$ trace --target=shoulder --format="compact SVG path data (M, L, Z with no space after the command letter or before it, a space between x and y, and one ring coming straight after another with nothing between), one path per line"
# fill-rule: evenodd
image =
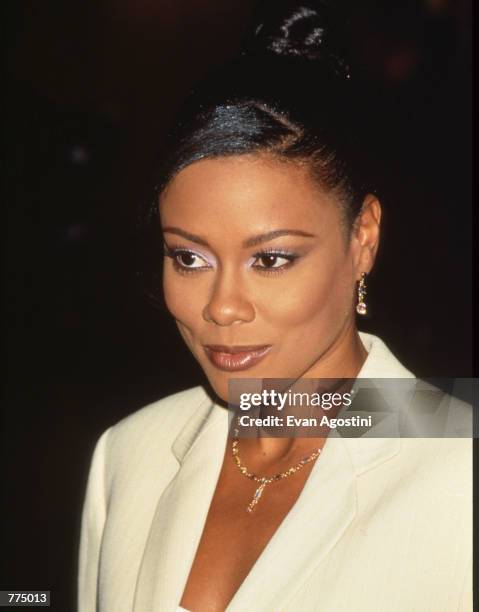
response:
M144 453L150 450L156 452L170 449L173 441L194 413L206 402L211 403L211 399L203 387L199 386L170 395L144 407L129 415L108 429L102 436L105 440L105 452L114 461L120 456L126 456L132 453Z
M435 473L440 481L439 485L443 492L453 483L461 481L466 482L472 469L472 458L473 446L471 438L459 438L446 437L442 438L401 438L401 445L404 457L418 471L422 470L429 476Z
M204 401L210 398L203 387L198 386L181 391L163 398L138 410L120 421L111 428L114 435L118 436L129 435L138 430L144 430L159 424L163 425L168 424L173 426L187 418L196 407Z
M383 340L375 335L363 332L359 332L360 339L368 355L358 375L361 378L413 378L414 374L407 369L397 358L391 351Z
M390 486L402 491L409 504L417 508L428 509L427 514L441 519L445 524L451 521L457 524L456 530L468 534L471 528L473 451L472 438L405 438L400 440L401 450L397 458L398 464L397 479L390 477Z

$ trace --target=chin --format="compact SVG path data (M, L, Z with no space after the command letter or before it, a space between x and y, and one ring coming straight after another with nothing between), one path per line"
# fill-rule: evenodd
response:
M211 388L218 397L227 404L239 399L236 395L238 392L261 393L263 386L263 379L268 378L272 378L271 373L259 370L255 372L254 368L250 370L234 372L213 372L209 369L204 368L204 372ZM246 381L238 388L237 386L232 388L232 394L230 391L230 380Z

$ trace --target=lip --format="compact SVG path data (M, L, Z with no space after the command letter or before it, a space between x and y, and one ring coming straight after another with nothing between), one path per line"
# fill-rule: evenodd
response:
M220 370L229 371L237 371L249 369L261 361L271 349L272 345L240 346L210 345L203 345L204 350L211 363Z

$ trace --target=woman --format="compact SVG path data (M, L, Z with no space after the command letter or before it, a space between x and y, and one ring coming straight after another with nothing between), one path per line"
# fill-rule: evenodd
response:
M163 284L166 303L183 338L204 371L211 391L198 387L170 396L133 414L104 433L95 450L84 509L80 561L79 612L207 610L443 611L472 609L470 569L470 441L458 439L350 439L332 435L325 437L254 437L237 439L229 431L226 404L229 379L372 378L413 378L377 337L357 332L355 314L365 311L365 277L372 269L378 246L381 207L360 170L349 68L329 48L323 17L311 4L276 3L250 43L249 50L198 89L186 107L173 140L152 214L160 219L164 242Z

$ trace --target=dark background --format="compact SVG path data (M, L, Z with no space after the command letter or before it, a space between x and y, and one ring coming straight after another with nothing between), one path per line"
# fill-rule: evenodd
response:
M2 407L3 530L1 589L51 589L54 610L73 611L80 512L89 461L95 440L105 428L144 404L202 381L201 373L181 341L163 307L156 307L143 297L136 276L135 223L138 206L151 192L156 154L177 107L195 81L236 52L256 0L84 0L80 2L30 1L5 3L7 48L7 102L3 115L6 132L7 175L4 327L8 355ZM376 162L382 178L380 193L384 208L383 241L375 271L370 277L368 299L373 315L359 326L382 337L399 358L419 376L471 376L471 294L470 0L364 1L337 2L347 11L352 62L379 127L372 136L379 145Z

